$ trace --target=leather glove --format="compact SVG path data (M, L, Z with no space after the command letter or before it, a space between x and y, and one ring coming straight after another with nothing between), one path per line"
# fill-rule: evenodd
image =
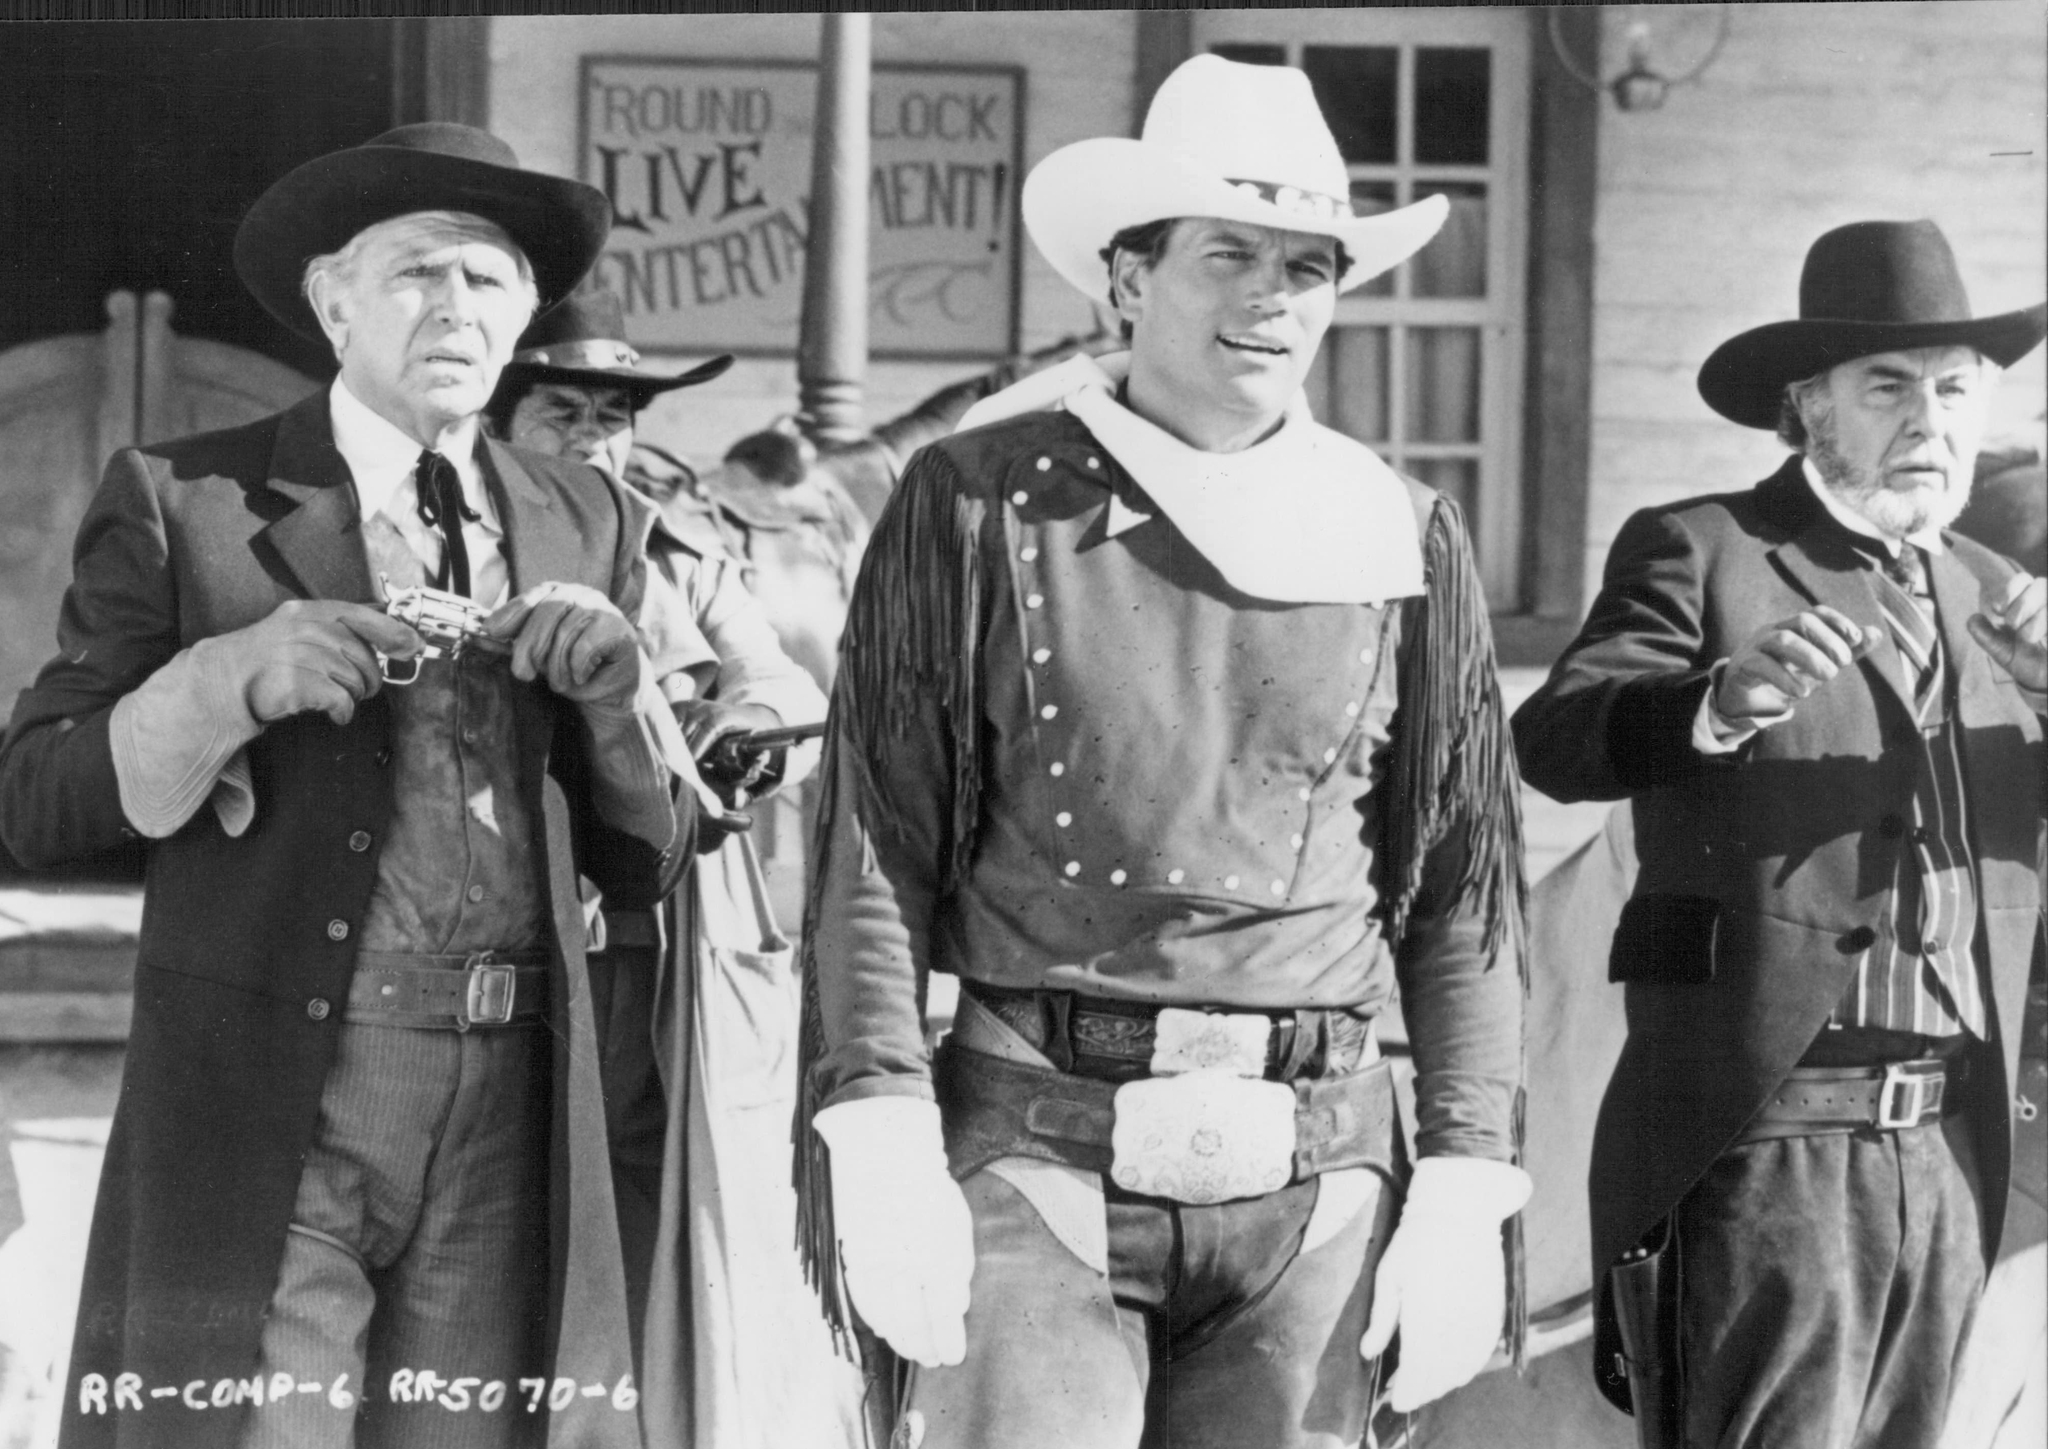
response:
M510 669L523 682L539 678L555 693L589 709L614 714L633 712L640 684L643 658L634 626L602 592L585 585L549 581L527 590L496 609L483 624L484 632L511 645Z
M762 705L727 703L715 700L695 698L676 702L672 707L693 758L701 762L718 740L732 734L781 728L782 720L776 712Z
M1498 1228L1527 1201L1532 1185L1526 1173L1511 1165L1478 1158L1430 1157L1418 1162L1399 1223L1377 1267L1371 1315L1359 1350L1366 1360L1381 1356L1398 1327L1402 1339L1399 1365L1387 1388L1390 1407L1407 1413L1467 1383L1486 1365L1501 1337L1505 1312L1505 1270Z
M936 1103L903 1096L879 1096L834 1105L817 1113L813 1125L830 1147L833 1210L848 1293L862 1320L901 1356L929 1368L961 1363L965 1352L965 1318L974 1263L972 1219L964 1197L948 1171Z
M234 699L259 725L311 710L325 714L337 725L347 725L359 700L377 692L382 683L376 653L407 659L423 648L421 637L409 626L368 605L331 600L288 600L255 624L198 642L191 651L196 667L191 676L192 686L214 692L213 707L221 709Z

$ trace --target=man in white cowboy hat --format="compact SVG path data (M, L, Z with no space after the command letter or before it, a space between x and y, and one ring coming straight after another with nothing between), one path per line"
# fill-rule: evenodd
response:
M1479 586L1457 509L1309 417L1300 389L1339 294L1409 257L1443 220L1436 199L1371 219L1351 216L1345 167L1303 73L1198 57L1161 85L1140 140L1085 140L1043 160L1021 196L1033 240L1067 280L1123 318L1129 353L1066 363L995 396L912 461L875 534L851 608L826 759L807 981L807 1092L798 1159L809 1252L841 1322L850 1313L912 1367L892 1431L904 1445L1340 1445L1365 1433L1381 1352L1401 1334L1391 1404L1410 1409L1472 1378L1502 1339L1504 1225L1528 1192L1516 1155L1522 890L1516 782ZM1398 984L1418 1066L1413 1171L1373 1026ZM928 970L961 977L953 1035L928 1062L918 1012Z
M2048 689L2048 584L1948 528L1964 505L1997 376L2043 339L2044 307L1974 318L1947 241L1931 221L1840 226L1812 244L1801 276L1799 317L1746 331L1715 350L1698 375L1707 405L1738 425L1776 431L1794 455L1756 487L1638 512L1617 535L1590 619L1513 723L1526 778L1556 799L1631 799L1640 872L1611 944L1610 977L1626 984L1629 1036L1595 1129L1590 1188L1598 1307L1595 1365L1608 1396L1635 1413L1645 1445L1933 1446L2005 1210L2024 992L2041 961L2042 692Z
M575 879L584 872L620 901L657 901L690 861L694 795L678 794L646 727L647 669L634 631L649 510L600 472L481 439L477 419L529 318L567 293L603 244L610 208L595 188L521 169L508 146L474 128L427 123L307 162L274 184L245 215L234 252L242 279L281 322L333 346L340 372L332 387L282 414L233 430L117 453L81 526L56 657L19 699L0 759L8 847L40 865L141 835L152 841L127 1067L94 1221L65 1406L64 1445L504 1445L568 1431L588 1443L638 1444ZM419 633L384 605L426 602Z

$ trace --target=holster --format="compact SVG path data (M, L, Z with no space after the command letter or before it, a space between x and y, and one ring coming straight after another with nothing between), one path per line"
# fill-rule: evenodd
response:
M1679 1251L1669 1218L1665 1219L1642 1242L1607 1270L1607 1285L1612 1301L1640 1449L1680 1449L1682 1439L1678 1328L1679 1290Z

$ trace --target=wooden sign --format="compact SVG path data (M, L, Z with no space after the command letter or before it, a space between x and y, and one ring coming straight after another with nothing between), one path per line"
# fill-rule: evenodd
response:
M816 72L811 64L587 56L582 64L581 176L611 197L615 222L596 274L624 299L628 336L643 349L787 356L795 351L802 292ZM879 357L979 359L1007 355L1016 349L1019 246L1016 194L1020 182L1023 76L1017 67L876 65L870 99L870 348Z

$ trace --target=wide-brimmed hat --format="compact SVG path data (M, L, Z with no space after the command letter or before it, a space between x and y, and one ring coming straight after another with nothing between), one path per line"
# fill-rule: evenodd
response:
M304 267L311 258L337 251L366 227L398 216L427 210L474 213L500 226L523 251L533 270L542 310L555 304L573 289L600 252L611 226L611 205L603 192L582 182L521 168L511 146L484 130L452 123L432 122L399 127L358 146L319 156L287 173L258 198L243 218L233 248L235 266L244 283L269 312L293 331L319 342L324 335L300 288Z
M536 319L518 341L514 354L501 373L500 392L541 383L623 388L631 394L636 412L660 393L710 381L727 371L735 359L723 354L675 376L636 370L641 356L625 339L623 306L617 294L607 288L587 286L572 293L558 307Z
M2041 305L1986 317L1974 317L1950 246L1932 220L1858 222L1828 231L1810 247L1800 278L1798 319L1759 326L1722 343L1705 361L1698 376L1698 391L1711 408L1735 422L1761 429L1777 428L1785 386L1856 358L1883 352L1958 345L1971 347L2001 367L2009 366L2039 343L2048 327L2048 306Z
M1109 303L1109 273L1099 253L1123 229L1167 218L1212 217L1334 237L1343 243L1353 262L1338 288L1347 291L1401 263L1435 235L1449 211L1442 196L1366 217L1353 214L1347 166L1303 72L1287 67L1250 65L1202 54L1183 63L1162 83L1150 104L1141 139L1097 138L1070 144L1046 156L1028 176L1021 192L1021 212L1035 244L1061 276L1097 303Z

